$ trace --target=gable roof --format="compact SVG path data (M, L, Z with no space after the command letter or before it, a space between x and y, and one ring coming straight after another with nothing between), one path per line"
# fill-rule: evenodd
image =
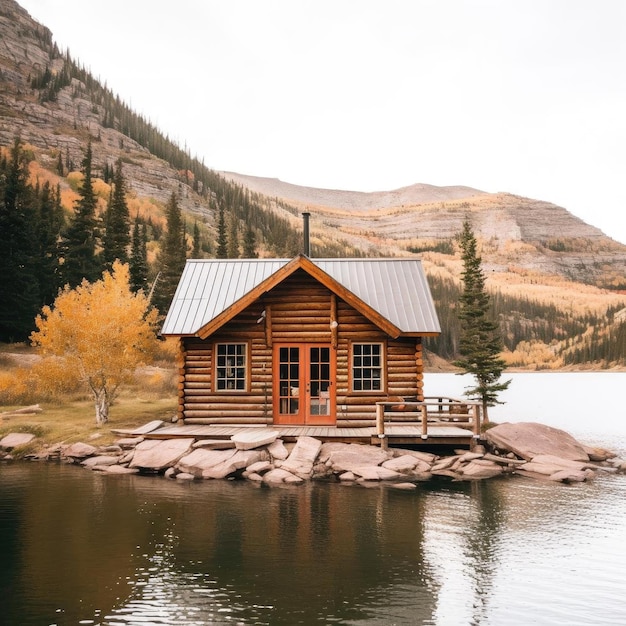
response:
M195 335L205 338L264 294L299 269L304 270L337 295L343 299L392 337L403 335L431 335L440 333L440 326L420 259L312 259L301 255L293 259L222 259L188 260L185 267L161 332L162 335Z

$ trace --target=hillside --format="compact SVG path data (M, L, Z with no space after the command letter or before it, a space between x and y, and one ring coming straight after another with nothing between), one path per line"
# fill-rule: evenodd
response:
M13 0L3 0L0 6L0 147L9 147L18 136L32 157L30 173L33 186L45 180L60 188L67 217L72 217L78 172L88 141L92 144L95 177L100 179L100 207L104 207L111 188L106 173L121 158L127 185L130 213L151 226L148 245L151 277L158 274L159 235L165 226L165 205L172 193L176 193L185 216L189 249L196 226L201 237L200 256L215 256L219 214L222 210L229 226L229 237L240 238L230 249L242 253L244 228L253 228L258 256L293 256L301 250L301 212L311 212L312 252L315 256L395 256L420 255L426 268L445 331L440 341L428 346L447 360L455 355L457 329L451 305L458 297L460 266L454 240L466 215L470 217L479 240L495 311L502 323L511 366L563 367L583 363L601 363L604 368L626 363L625 315L621 312L626 306L626 248L554 204L504 193L491 194L465 186L441 187L418 183L401 189L369 193L301 187L280 181L212 170L168 139L167 135L129 107L54 43L51 31L36 22Z

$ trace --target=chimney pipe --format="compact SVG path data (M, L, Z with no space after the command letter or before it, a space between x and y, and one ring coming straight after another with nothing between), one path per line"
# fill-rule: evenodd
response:
M303 222L303 228L304 250L304 255L310 258L310 241L309 224L310 212L302 212Z

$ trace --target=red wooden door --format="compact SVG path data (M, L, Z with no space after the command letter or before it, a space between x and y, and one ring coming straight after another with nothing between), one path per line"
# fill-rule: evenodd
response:
M327 344L277 344L274 348L274 424L319 425L333 425L336 421L335 383L336 362L334 350Z

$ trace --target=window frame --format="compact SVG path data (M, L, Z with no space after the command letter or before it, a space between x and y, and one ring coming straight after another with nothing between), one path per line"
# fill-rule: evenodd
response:
M249 342L243 341L220 341L214 343L213 350L214 357L213 372L213 392L221 394L238 394L250 392L250 347ZM243 346L243 355L237 353L236 349L232 356L236 357L243 356L243 366L238 366L236 362L232 365L225 364L220 366L220 357L226 357L230 356L227 351L223 356L219 354L221 346L226 346L228 351L228 346ZM232 368L235 370L243 369L243 376L238 376L236 372L230 377L220 377L219 373L221 369L227 369ZM219 383L224 380L226 385L230 379L237 385L237 381L243 381L243 388L231 387L220 388Z
M387 380L386 373L386 342L382 341L352 341L350 345L349 364L349 394L381 395L386 393ZM355 389L355 384L356 380L375 380L372 378L366 379L362 378L356 379L354 373L355 367L355 357L365 355L355 355L355 346L380 346L380 363L379 367L380 371L380 389ZM364 369L368 369L360 365L359 368ZM371 365L369 369L373 369L375 367Z

